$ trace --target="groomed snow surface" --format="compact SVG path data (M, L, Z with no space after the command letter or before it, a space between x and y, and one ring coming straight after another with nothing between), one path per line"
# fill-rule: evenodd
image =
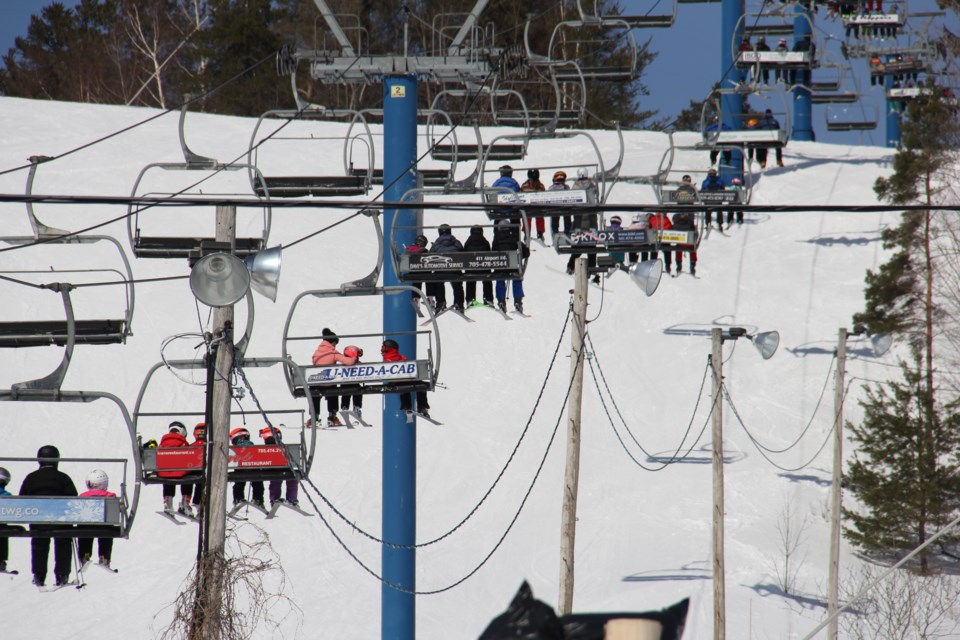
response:
M732 326L781 331L781 349L767 362L745 341L724 343L724 378L743 426L725 403L727 635L731 638L801 638L825 616L831 452L834 352L838 332L863 305L863 273L885 261L879 235L897 214L825 212L747 215L743 226L711 234L700 246L697 277L666 278L649 299L621 272L590 289L589 330L595 358L630 432L618 421L612 427L588 366L585 378L574 611L649 610L692 598L685 639L712 637L709 381L705 380L711 328ZM569 309L572 279L563 274L566 257L535 245L524 284L529 318L506 322L495 313L476 310L471 325L450 313L440 318L443 388L431 394L432 414L444 425L418 424L417 541L429 541L446 533L472 510L504 467L534 408ZM563 399L569 380L569 330L537 410L515 458L483 506L454 534L417 552L417 589L441 591L481 565L474 575L455 588L417 598L417 639L476 638L526 579L537 597L557 607L565 427ZM149 638L161 634L196 556L197 525L175 526L159 515L161 488L144 486L130 539L116 542L113 559L118 575L88 570L86 589L41 593L31 586L29 541L13 538L9 562L21 575L0 575L0 599L9 615L3 638ZM287 574L283 592L298 609L271 608L280 626L259 626L255 638L375 638L380 636L380 582L349 555L321 521L283 510L275 521L254 513L250 521L266 530ZM161 357L161 344L170 336L209 329L207 308L198 309L185 279L137 285L132 337L122 346L77 346L63 389L108 390L132 409L145 374ZM285 315L300 291L337 286L370 273L378 252L370 219L358 217L285 250L277 303L258 297L248 357L280 356ZM786 166L754 174L754 204L875 204L872 183L891 171L889 149L793 142L785 151ZM126 196L147 163L182 161L175 112L40 167L33 193ZM153 110L1 98L3 170L22 166L29 155L55 156L160 113ZM56 444L64 457L130 458L131 444L115 408L104 401L83 405L3 404L4 456L32 456L42 444ZM311 481L356 527L377 536L381 527L381 398L370 396L363 409L374 428L320 432ZM329 123L314 131L313 142L279 142L262 155L263 170L341 173L341 142L320 137L344 135L345 127ZM297 321L303 332L375 333L381 330L380 299L314 300ZM226 162L243 156L256 120L195 114L187 117L187 139L193 151ZM118 267L106 247L38 247L0 253L0 270ZM597 160L585 138L532 142L527 160L514 163L521 181L527 167L563 167L570 173ZM328 209L275 210L268 244L285 246L353 212ZM62 313L58 295L3 282L3 320L58 319ZM42 376L61 360L61 348L6 349L0 362L0 387ZM75 230L123 216L125 206L36 204L35 213L46 225ZM627 132L624 175L653 175L669 142L663 133ZM170 411L202 408L201 391L161 371L143 410ZM301 505L311 496L341 541L373 573L379 573L381 548L336 517L313 492L303 488ZM199 219L212 236L214 210L164 208L141 215L141 226L156 235L178 232ZM76 290L77 317L108 317L124 310L121 286ZM864 342L851 341L847 380L894 377L895 354L875 360ZM783 594L777 579L785 510L804 533L794 556L796 593ZM268 408L305 408L289 394L280 370L250 372L254 392ZM137 279L188 274L186 260L134 260ZM4 235L30 234L23 204L0 204ZM617 183L608 203L654 203L650 186ZM180 172L161 172L141 193L178 191L195 179ZM482 213L426 211L426 225L483 223ZM251 194L244 173L203 187L207 192ZM166 347L167 358L191 358L200 340L194 335ZM27 171L0 174L0 193L23 193ZM616 135L594 131L608 167L616 158ZM116 236L132 261L124 220L96 231ZM14 493L35 463L8 463ZM859 420L860 380L846 398L847 419ZM166 422L159 418L141 424L143 439L160 438ZM761 455L749 435L773 450L788 447L812 421L803 439L785 453ZM91 463L61 464L80 486ZM257 219L241 211L239 236L257 233ZM516 523L508 530L545 454L545 464ZM241 401L254 434L262 426L248 397ZM307 362L315 344L299 343L291 351L298 362ZM376 338L357 338L372 361L378 351ZM846 570L859 562L845 543L840 561ZM661 462L679 449L688 456L658 472ZM108 465L112 489L119 490L122 468ZM690 169L707 169L707 153L692 157ZM115 280L116 276L76 274L76 281ZM377 137L378 166L382 166L382 137ZM297 123L284 133L308 133ZM238 326L247 316L238 305Z

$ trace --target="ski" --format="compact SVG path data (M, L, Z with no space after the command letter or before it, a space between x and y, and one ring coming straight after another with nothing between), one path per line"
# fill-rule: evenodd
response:
M176 517L175 512L167 510L156 511L159 515L163 516L175 524L183 527L186 523L181 521Z
M66 587L74 587L77 589L81 589L86 585L79 584L75 579L59 585L39 586L38 590L43 593L49 593L54 592Z
M81 573L85 572L90 566L95 566L100 568L105 571L115 574L119 573L118 569L113 568L108 565L104 565L98 562L95 562L91 559L84 563L80 570Z
M493 311L497 313L506 320L511 320L513 319L505 312L495 306L482 303L483 302L475 302L466 309L479 308L485 308Z
M432 418L421 413L410 410L405 411L409 419L415 417L426 421L431 423L435 425L442 426L442 423Z
M276 517L277 512L281 506L294 511L306 517L312 517L313 514L306 512L297 505L285 500L279 500L279 501L272 503L270 511L267 516L267 520Z
M329 424L329 420L327 425L321 428L327 430L337 430L342 428L353 429L354 427L349 420L345 420L340 424Z
M457 309L450 306L447 310L451 312L460 317L469 323L475 322L475 320L467 316L463 310Z
M419 300L418 298L411 298L411 302L418 317L422 318L426 317L420 307Z
M4 570L0 570L0 574L4 574L14 576L19 575L19 571L18 570L14 570L2 569Z
M340 412L340 413L346 425L349 426L351 425L350 419L356 420L356 422L365 427L372 427L372 425L366 422L356 414L355 410L344 410Z
M186 512L178 507L176 514L182 516L185 518L194 522L199 522L199 518L195 514Z
M228 516L234 516L238 511L244 507L250 507L266 515L270 513L265 506L259 505L251 501L247 501L243 500L234 504L233 508L228 512ZM242 519L244 516L240 516L235 519Z

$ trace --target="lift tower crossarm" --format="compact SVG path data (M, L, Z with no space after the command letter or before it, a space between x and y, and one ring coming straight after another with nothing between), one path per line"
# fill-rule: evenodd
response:
M334 36L342 48L343 55L350 56L354 56L355 52L347 37L336 18L328 6L325 0L313 0Z
M448 55L456 55L460 47L468 34L475 25L479 16L486 7L490 0L478 0L469 14L448 48ZM314 0L319 2L320 0Z

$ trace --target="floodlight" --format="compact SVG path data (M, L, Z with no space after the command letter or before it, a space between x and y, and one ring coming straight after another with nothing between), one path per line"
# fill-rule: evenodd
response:
M751 340L761 355L764 360L768 359L774 355L779 345L780 337L777 331L764 332L751 336Z
M276 247L249 255L244 262L232 254L220 252L208 254L197 261L191 270L190 285L194 295L198 300L211 307L222 307L234 304L244 297L252 286L255 291L275 301L279 278L281 247Z
M635 284L642 289L647 297L652 296L658 288L662 275L662 262L658 259L654 259L636 263L629 268L628 273Z

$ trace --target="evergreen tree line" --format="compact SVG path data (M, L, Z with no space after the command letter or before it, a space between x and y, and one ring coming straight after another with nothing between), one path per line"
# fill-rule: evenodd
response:
M253 117L270 109L295 107L289 78L279 76L277 54L283 46L318 51L334 51L339 48L315 4L309 0L83 0L73 9L54 1L32 17L28 30L2 58L0 93L27 98L171 108L181 104L185 96L210 93L196 108L203 111ZM506 48L524 52L525 24L531 18L527 38L533 53L558 59L576 59L587 65L624 65L632 55L623 30L604 28L564 29L548 52L555 24L578 17L575 0L563 0L546 5L535 0L492 0L479 18L476 42L486 53ZM444 51L476 0L331 0L328 4L355 50L361 54L401 54L406 33L408 55L429 55ZM637 102L648 93L638 74L633 80L619 82L589 81L585 94L575 83L560 83L562 108L575 109L584 98L595 125L616 120L626 128L642 126L655 113L638 109ZM359 109L383 106L380 83L356 85L322 85L310 79L304 63L297 71L297 91L302 99L329 107ZM497 86L522 93L529 110L552 110L557 103L554 88L542 80L543 68L522 64ZM444 106L450 111L488 116L482 124L491 123L489 96ZM420 101L425 108L441 90L455 88L421 82ZM638 53L638 72L655 57L645 43ZM604 13L620 13L618 2L600 1ZM517 109L506 97L494 108Z
M883 247L893 252L887 262L866 275L865 310L855 315L854 321L865 325L871 333L890 332L908 355L899 361L900 377L885 384L867 384L862 422L846 425L857 448L845 474L844 488L858 499L844 510L847 538L868 555L894 559L917 547L960 514L960 391L956 374L960 360L960 338L957 327L960 304L960 224L955 215L922 209L903 212L899 223L882 231ZM956 189L960 155L960 123L957 102L935 86L933 94L909 101L901 124L902 148L894 155L892 176L876 180L875 191L881 200L894 204L930 206L960 203L960 193ZM941 545L921 555L916 566L923 573L932 572L945 559L954 564L960 532L955 531L941 540Z

